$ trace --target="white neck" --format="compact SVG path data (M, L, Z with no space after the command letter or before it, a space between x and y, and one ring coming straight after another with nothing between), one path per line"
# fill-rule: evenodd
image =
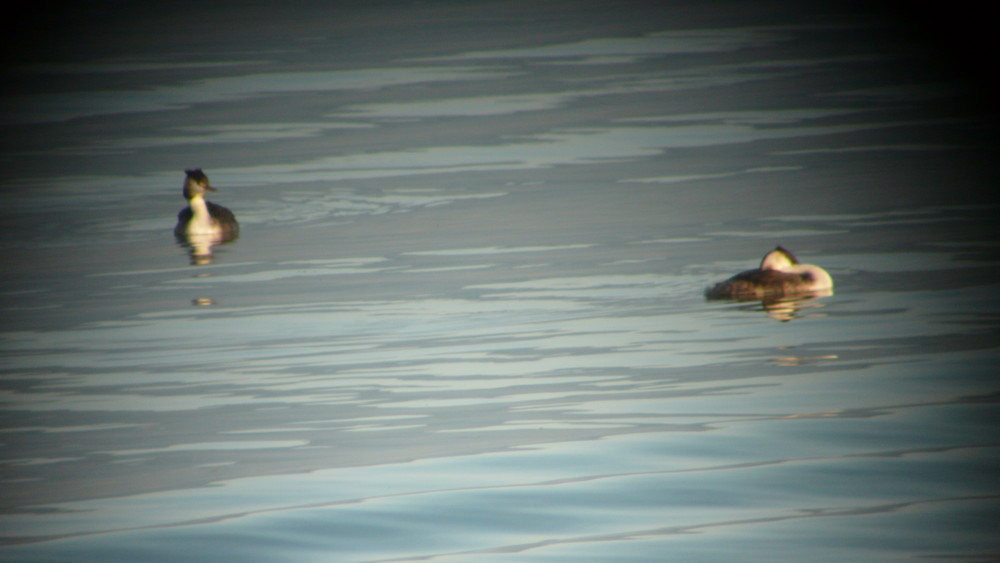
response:
M188 224L187 229L187 234L205 234L212 233L216 230L213 225L213 221L208 209L206 202L202 196L194 196L189 201L189 206L192 212L192 217Z

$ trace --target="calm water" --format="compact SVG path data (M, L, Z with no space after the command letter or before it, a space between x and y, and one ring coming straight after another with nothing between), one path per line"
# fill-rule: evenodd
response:
M994 560L1000 558L997 415L998 249L993 236L995 177L982 171L996 158L990 127L937 45L876 18L812 7L803 15L779 3L649 6L595 3L412 5L377 1L355 9L199 8L192 14L129 7L95 37L86 24L11 71L19 86L4 100L3 314L0 323L0 561L21 561L798 561ZM705 302L704 287L755 264L777 243L830 270L835 294L799 303ZM185 167L203 167L243 226L242 238L197 261L171 237Z

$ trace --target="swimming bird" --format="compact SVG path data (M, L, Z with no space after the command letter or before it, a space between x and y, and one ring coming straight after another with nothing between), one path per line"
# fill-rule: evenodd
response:
M206 238L213 242L225 242L235 239L239 232L239 225L233 213L228 209L220 205L207 201L204 197L206 191L217 191L209 182L208 178L201 169L190 169L185 171L186 175L183 191L184 196L188 201L189 205L178 213L178 222L175 228L175 234L179 239Z
M763 257L759 268L742 272L708 289L705 296L709 299L725 299L748 300L775 298L821 293L829 293L833 287L833 281L829 273L819 266L800 263L792 253L780 246Z

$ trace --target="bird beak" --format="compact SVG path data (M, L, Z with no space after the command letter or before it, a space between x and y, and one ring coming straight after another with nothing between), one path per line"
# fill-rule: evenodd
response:
M218 190L210 185L206 184L204 187L206 190L211 191L218 191Z

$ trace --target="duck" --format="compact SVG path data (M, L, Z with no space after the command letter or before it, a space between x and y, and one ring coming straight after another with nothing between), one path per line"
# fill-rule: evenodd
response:
M833 293L833 280L829 273L819 266L800 263L792 253L780 245L765 255L758 268L742 272L714 285L706 290L706 298L714 299L757 300Z
M183 189L183 195L188 201L188 206L178 213L178 221L174 232L179 239L188 240L195 238L207 238L212 242L225 242L235 239L239 233L239 225L233 213L227 208L206 200L205 195L206 191L218 191L210 183L206 174L200 169L185 169L186 176Z

